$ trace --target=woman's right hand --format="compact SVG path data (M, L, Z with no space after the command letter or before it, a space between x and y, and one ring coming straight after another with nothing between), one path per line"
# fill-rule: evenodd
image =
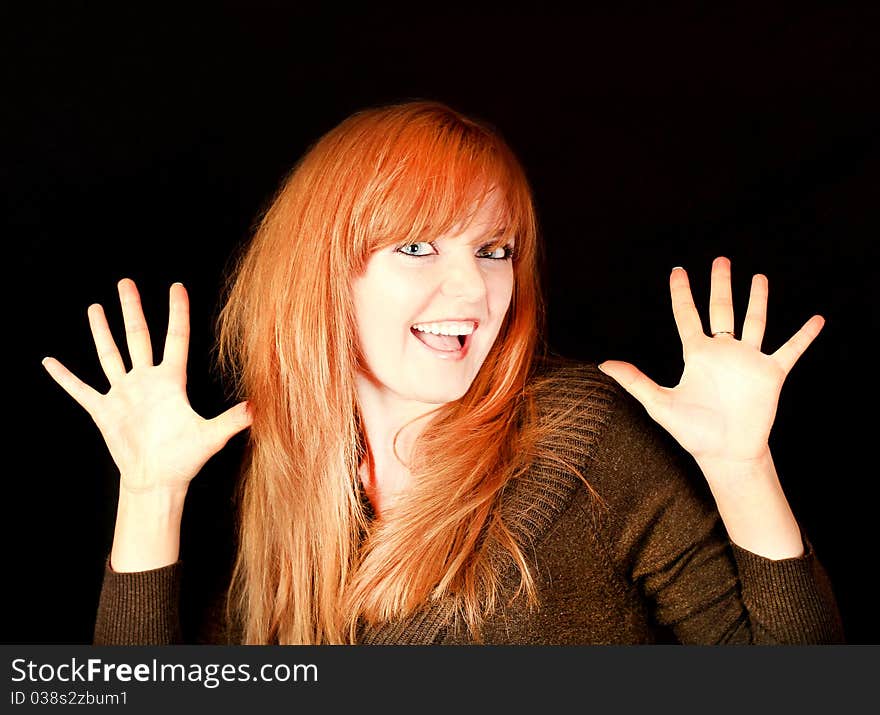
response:
M190 482L206 462L226 444L230 438L252 423L246 402L241 402L212 419L204 419L191 408L186 393L186 368L189 343L189 304L187 291L180 282L171 285L168 329L162 362L154 366L150 336L135 283L127 278L118 282L118 287L132 369L127 371L109 328L101 304L91 304L88 309L88 316L100 363L110 383L109 393L102 394L80 380L54 358L44 358L43 364L50 376L88 412L98 427L120 472L120 496L124 492L131 496L164 493L184 494Z

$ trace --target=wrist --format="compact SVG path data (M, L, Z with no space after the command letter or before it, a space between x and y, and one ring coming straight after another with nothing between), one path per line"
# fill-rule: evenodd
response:
M160 490L133 494L121 489L119 498L110 563L112 570L119 572L135 572L151 570L175 563L179 557L181 523L183 514L185 493L178 490Z
M774 462L768 446L764 451L752 458L744 459L715 458L709 459L694 459L707 480L711 483L722 484L730 480L734 480L741 485L743 481L753 479L774 481L777 475Z
M734 462L705 462L700 464L714 498L730 540L742 548L760 556L775 560L803 556L804 550L799 527L782 488L769 450L760 459Z
M177 488L158 488L141 491L131 491L121 485L119 491L119 502L120 508L145 513L150 512L157 515L166 513L171 514L182 514L187 492L187 487Z

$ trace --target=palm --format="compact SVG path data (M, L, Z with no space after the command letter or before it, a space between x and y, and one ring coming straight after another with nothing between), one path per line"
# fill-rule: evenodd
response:
M630 363L615 361L603 362L603 370L617 381L644 406L649 415L662 426L699 462L743 463L758 459L766 450L783 382L796 361L818 334L824 322L821 316L814 316L788 341L773 354L763 354L760 349L766 319L767 279L761 275L754 276L741 340L723 331L733 331L734 319L731 297L729 260L720 256L713 264L710 301L710 322L714 338L706 335L694 303L685 270L674 270L670 278L673 312L682 344L685 365L679 384L672 388L660 387Z
M214 451L214 445L208 443L210 432L204 427L209 422L196 413L189 404L179 373L172 367L160 365L134 368L114 384L104 398L98 424L114 460L125 480L127 490L137 491L148 485L141 483L145 475L160 475L167 481L166 486L188 480L198 472Z

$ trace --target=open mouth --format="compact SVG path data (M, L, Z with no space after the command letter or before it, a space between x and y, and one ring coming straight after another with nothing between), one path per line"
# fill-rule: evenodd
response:
M424 345L430 349L439 353L445 353L449 355L462 355L467 352L473 333L464 335L450 336L423 332L411 327L410 332Z

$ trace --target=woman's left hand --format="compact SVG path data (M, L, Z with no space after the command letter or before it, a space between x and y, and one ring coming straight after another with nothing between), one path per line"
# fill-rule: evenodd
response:
M729 258L717 257L712 267L709 314L712 337L705 335L684 268L673 269L670 279L673 313L683 347L684 371L679 383L673 388L660 387L629 362L613 361L602 362L602 369L641 403L652 418L669 432L706 472L706 467L745 466L756 463L770 453L768 443L782 385L790 370L821 330L825 321L821 315L814 315L779 349L769 355L761 352L767 312L768 279L762 274L754 275L741 339L735 339Z

